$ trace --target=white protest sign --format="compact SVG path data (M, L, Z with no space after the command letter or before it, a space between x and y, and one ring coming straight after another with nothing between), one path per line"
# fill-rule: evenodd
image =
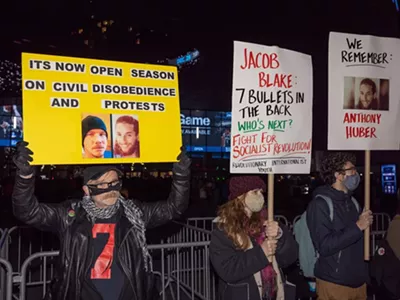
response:
M395 133L398 129L400 89L400 40L392 38L385 38L366 35L359 35L331 32L329 42L329 111L328 150L399 150L400 135Z
M312 132L312 63L311 56L289 50L273 47L234 41L234 48L233 87L232 102L232 127L230 173L309 173L311 162Z

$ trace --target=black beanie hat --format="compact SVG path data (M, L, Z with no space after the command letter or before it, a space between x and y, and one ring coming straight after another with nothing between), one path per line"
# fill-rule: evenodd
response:
M86 136L89 131L95 129L99 129L103 130L106 134L107 138L108 137L107 128L104 122L99 118L95 116L87 116L86 118L82 120L82 145Z

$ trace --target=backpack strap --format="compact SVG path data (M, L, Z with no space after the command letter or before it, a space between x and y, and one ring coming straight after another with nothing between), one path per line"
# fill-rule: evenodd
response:
M324 195L319 194L315 197L320 197L325 200L329 208L330 214L330 218L332 222L333 220L333 215L334 213L332 200L328 197ZM351 197L351 199L356 208L359 213L360 211L360 207L358 201L353 197Z
M356 207L357 210L360 214L360 207L358 201L353 197L351 197L352 202L353 202Z
M333 205L332 201L329 197L322 195L319 194L315 197L320 197L325 200L325 201L327 204L329 208L330 216L330 220L333 221L334 213Z

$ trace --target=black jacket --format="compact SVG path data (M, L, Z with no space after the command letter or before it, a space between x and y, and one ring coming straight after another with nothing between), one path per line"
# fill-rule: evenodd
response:
M47 204L39 203L34 194L35 179L22 179L17 175L13 195L13 207L15 216L25 223L42 230L55 232L60 237L60 245L59 266L53 281L51 289L45 298L56 300L84 300L101 299L98 293L83 288L83 282L93 260L91 244L92 240L91 235L92 225L88 220L85 212L76 201L68 201L58 204ZM118 255L118 261L125 278L125 284L120 299L150 300L158 298L157 290L154 286L153 273L145 273L142 253L134 229L129 221L122 213L116 226L116 248ZM189 194L190 176L181 176L175 175L168 199L164 201L136 204L143 210L143 220L148 228L159 226L181 215L187 209ZM75 212L75 216L69 213L72 208Z
M400 261L395 254L386 240L382 240L379 244L378 248L372 260L370 268L370 273L373 285L376 289L375 293L378 300L387 300L400 299Z
M219 277L218 286L218 300L260 300L260 294L254 276L258 272L265 268L269 263L267 258L260 245L253 241L253 248L249 250L245 251L236 248L234 244L222 230L215 229L212 234L210 246L210 258L215 271ZM276 254L276 259L280 268L287 267L296 261L298 257L298 246L292 235L286 227L282 225L283 234L278 242Z
M322 280L341 285L357 288L367 282L368 278L368 272L367 265L364 261L364 250L363 233L356 224L360 214L353 202L350 195L335 189L330 186L323 186L316 189L313 199L310 203L307 210L307 223L314 246L319 254L319 258L316 263L314 273L316 277ZM331 221L329 208L325 200L317 195L323 195L332 199L333 209L333 222Z

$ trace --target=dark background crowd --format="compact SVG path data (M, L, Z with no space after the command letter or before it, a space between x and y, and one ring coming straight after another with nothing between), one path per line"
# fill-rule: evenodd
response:
M317 173L313 175L281 176L275 175L275 214L284 215L290 222L298 215L302 214L311 200L313 190L322 183ZM190 204L184 217L215 217L218 207L226 202L228 198L228 186L229 174L221 174L217 177L205 177L195 173L192 177ZM160 178L148 174L141 177L125 178L122 187L128 191L129 198L147 202L167 199L172 181L170 177ZM36 195L40 202L58 203L68 199L80 199L83 195L81 177L60 179L42 179L38 177L36 184ZM386 212L393 216L396 211L397 204L395 195L387 195L382 192L379 173L371 176L371 207L374 212ZM12 213L11 200L14 178L10 176L1 181L1 192L0 201L1 205L0 216L0 228L9 228L18 224ZM363 204L364 194L363 181L355 194L359 202ZM267 180L267 176L263 175L264 180Z

